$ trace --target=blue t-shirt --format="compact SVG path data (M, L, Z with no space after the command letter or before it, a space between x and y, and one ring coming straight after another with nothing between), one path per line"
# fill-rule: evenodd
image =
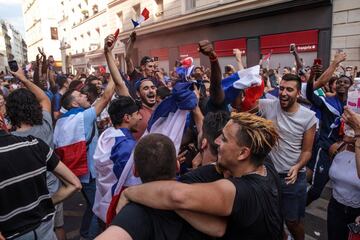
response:
M93 128L95 132L93 137L92 140L88 146L87 156L87 160L89 172L85 175L84 175L79 178L82 183L89 183L90 179L90 177L92 178L96 178L96 174L93 155L94 155L97 144L98 138L98 133L96 125L96 112L94 107L90 107L92 108L87 109L83 112L84 116L85 137L86 141L89 141L92 135Z
M59 112L61 108L61 99L62 95L60 93L56 93L53 97L52 102L52 111L55 112Z

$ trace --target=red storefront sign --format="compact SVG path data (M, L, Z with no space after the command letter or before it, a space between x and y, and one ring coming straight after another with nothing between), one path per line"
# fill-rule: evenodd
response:
M162 48L158 49L151 49L150 51L150 55L153 57L158 57L159 59L159 61L168 60L169 53L169 49L167 48Z
M216 41L214 44L215 50L217 54L217 56L221 57L228 56L233 56L233 49L237 48L238 50L239 48L243 55L244 55L246 51L246 40L245 38L241 38L239 39L228 40Z
M198 45L197 43L192 43L194 44L188 44L179 46L179 51L180 57L188 57L199 58Z
M318 49L318 30L310 30L308 31L294 32L278 34L262 36L260 38L261 54L267 54L271 51L273 54L280 53L289 53L289 46L291 43L295 43L297 47L298 52L316 52Z

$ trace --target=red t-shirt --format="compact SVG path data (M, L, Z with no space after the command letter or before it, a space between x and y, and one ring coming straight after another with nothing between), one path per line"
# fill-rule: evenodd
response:
M142 136L146 129L148 125L148 122L153 112L153 109L148 107L144 105L143 104L141 108L139 111L142 117L142 119L138 124L138 132L134 133L133 135L136 140L139 140L141 136Z

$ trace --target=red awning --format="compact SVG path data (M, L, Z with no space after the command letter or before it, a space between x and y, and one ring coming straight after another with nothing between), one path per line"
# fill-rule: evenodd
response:
M193 44L188 44L179 46L179 51L180 57L187 57L187 56L195 58L199 58L198 45L199 44L195 43Z
M296 43L298 52L316 52L318 48L318 30L310 30L308 31L294 32L278 34L262 36L260 38L261 54L267 54L271 52L275 54L278 53L289 53L289 45L292 43Z
M159 61L166 60L168 60L169 51L168 48L161 48L159 49L151 49L150 52L151 57L158 57L159 59Z
M241 50L242 54L245 54L246 48L246 40L245 38L241 38L239 39L228 40L216 41L214 44L215 50L217 54L219 57L226 56L233 56L233 49L237 48Z

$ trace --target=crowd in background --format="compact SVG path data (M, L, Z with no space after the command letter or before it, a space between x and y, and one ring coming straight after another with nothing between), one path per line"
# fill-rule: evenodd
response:
M290 46L290 52L294 57L294 64L273 69L269 68L269 60L261 60L258 66L247 67L242 62L240 49L234 49L234 64L221 69L216 53L209 41L199 41L199 51L209 58L209 66L194 66L192 57L178 60L168 73L159 66L156 56L143 56L138 67L132 59L137 34L133 31L126 47L126 69L120 69L111 52L117 39L111 34L103 41L108 72L97 70L91 74L78 71L76 74L56 72L52 55L47 57L42 48L30 69L20 68L16 71L1 72L0 111L1 134L0 153L0 239L65 239L62 201L80 189L87 203L80 230L82 239L196 239L305 239L304 220L306 206L318 199L330 179L332 186L332 195L328 208L327 223L328 239L346 239L352 233L347 226L360 220L360 115L347 106L348 89L360 83L357 66L343 66L346 56L344 52L337 52L328 67L324 68L320 59L315 59L313 64L305 66L294 45ZM37 169L27 168L27 158L42 165ZM14 164L25 165L20 172ZM171 125L164 120L174 116ZM178 127L177 138L172 136ZM155 131L155 126L163 129L159 132ZM39 147L33 142L39 138Z

